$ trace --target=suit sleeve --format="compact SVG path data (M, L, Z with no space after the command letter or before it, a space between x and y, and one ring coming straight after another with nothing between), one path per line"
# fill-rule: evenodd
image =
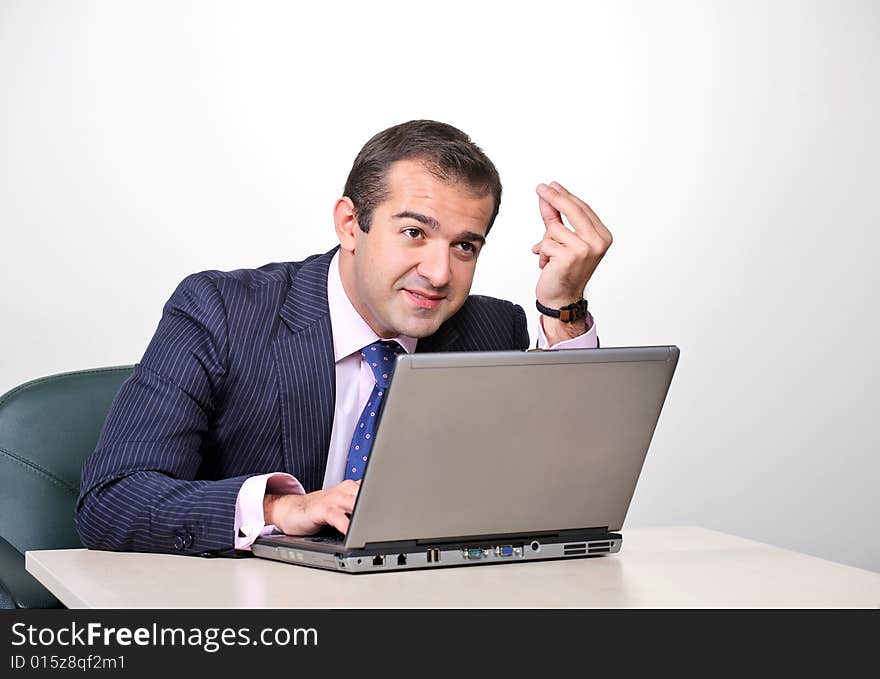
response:
M234 539L233 528L236 496L247 476L218 480L195 480L210 448L210 426L222 394L227 362L228 345L226 316L223 302L214 282L202 273L185 278L164 307L162 318L143 358L115 397L93 454L85 461L74 521L84 546L95 549L163 552L189 554L232 550Z
M513 341L515 347L523 352L528 349L530 344L526 314L521 306L517 305L513 305L514 309L514 318Z

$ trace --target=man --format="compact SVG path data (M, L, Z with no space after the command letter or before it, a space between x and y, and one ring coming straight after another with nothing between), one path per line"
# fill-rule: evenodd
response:
M389 374L382 369L398 352L525 350L529 343L523 308L505 301L469 295L477 260L500 207L501 185L495 166L462 131L435 121L410 121L376 134L359 153L333 213L339 247L301 262L269 264L254 270L204 272L187 277L170 298L147 352L113 402L96 448L85 464L75 521L83 543L89 548L203 554L246 552L258 535L277 530L294 535L311 535L327 524L345 533L369 452L370 426ZM556 183L536 188L545 237L532 248L541 270L535 292L541 315L540 348L598 347L594 323L582 299L585 286L613 239L605 226L584 202Z

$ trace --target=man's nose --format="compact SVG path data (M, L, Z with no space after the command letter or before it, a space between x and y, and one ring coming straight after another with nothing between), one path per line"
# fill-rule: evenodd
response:
M430 283L433 288L439 289L447 286L450 279L450 257L449 248L446 244L440 243L436 243L427 248L424 248L423 256L418 267L418 273Z

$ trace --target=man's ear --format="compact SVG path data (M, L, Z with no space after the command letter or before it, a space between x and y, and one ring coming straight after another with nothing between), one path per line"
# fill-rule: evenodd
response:
M336 233L342 249L350 252L354 252L358 234L360 230L353 201L349 197L343 196L335 202L333 213Z

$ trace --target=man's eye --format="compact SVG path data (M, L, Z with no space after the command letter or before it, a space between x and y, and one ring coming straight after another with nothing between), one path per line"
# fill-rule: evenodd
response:
M457 245L467 253L471 254L477 252L475 247L472 243L466 242L462 242Z
M422 233L421 229L414 227L409 227L405 229L404 228L403 233L405 234L410 238L417 238Z

